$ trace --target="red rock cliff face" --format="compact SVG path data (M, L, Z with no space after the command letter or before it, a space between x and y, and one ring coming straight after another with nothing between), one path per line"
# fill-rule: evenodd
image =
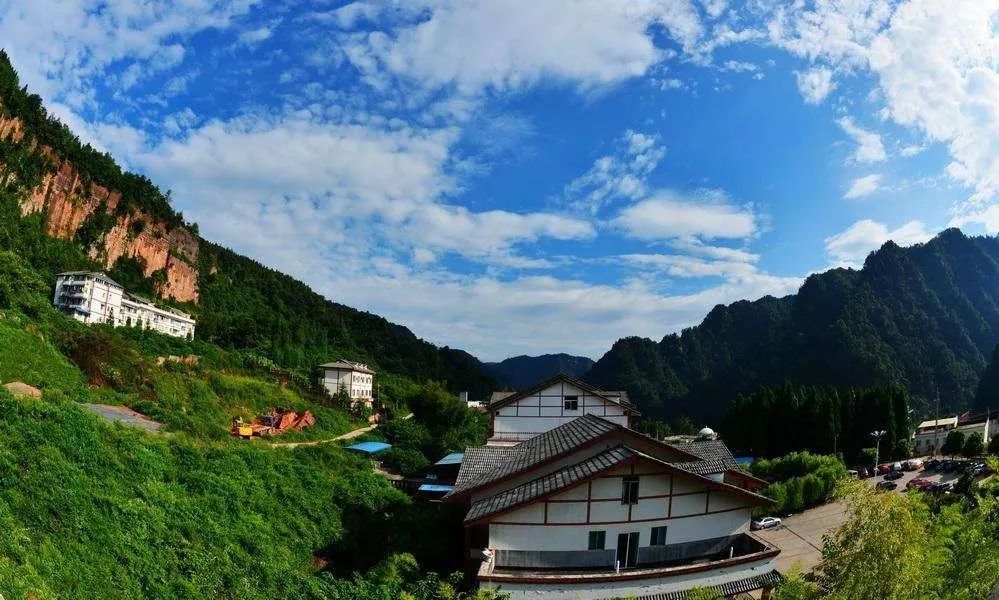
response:
M116 216L116 220L103 239L87 250L88 254L109 269L121 257L141 259L144 263L146 277L160 270L165 270L166 278L159 290L160 296L181 301L198 302L198 274L195 266L199 248L197 238L184 227L169 228L166 224L152 220L140 212L134 211L124 216ZM46 147L42 150L58 167L45 174L40 184L20 199L21 215L40 213L45 217L47 233L51 236L64 239L72 239L85 221L100 208L113 215L120 200L119 193L83 179L71 164L58 161ZM0 115L0 138L21 142L25 136L19 119L8 119Z

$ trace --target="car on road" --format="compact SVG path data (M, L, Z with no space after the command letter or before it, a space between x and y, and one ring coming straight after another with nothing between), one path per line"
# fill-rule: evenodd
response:
M752 521L751 526L753 530L769 529L781 525L781 519L776 517L764 517Z
M891 465L887 464L882 464L877 467L877 475L884 475L892 471Z
M930 485L925 490L932 493L948 493L953 489L953 484L949 482L941 482Z
M901 478L905 475L901 470L897 470L888 473L883 476L886 481L893 481Z
M921 491L924 490L934 483L924 478L915 478L906 483L906 489L917 489Z
M882 490L894 490L899 486L895 481L887 480L883 480L885 481L878 482L875 489Z
M931 459L924 464L924 470L929 471L936 470L939 468L941 460L935 459Z

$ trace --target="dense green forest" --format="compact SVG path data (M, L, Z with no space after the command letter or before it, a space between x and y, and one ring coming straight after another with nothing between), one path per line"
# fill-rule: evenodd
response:
M886 431L880 442L881 455L884 459L908 457L911 427L907 392L900 388L839 389L830 387L800 386L786 384L777 388L762 388L752 393L738 396L727 408L721 422L720 432L730 447L761 457L775 457L802 450L826 454L840 452L849 463L854 464L859 461L862 450L875 446L870 432Z
M311 376L316 365L340 358L369 363L378 371L420 382L428 380L440 381L451 391L470 391L476 399L484 397L497 386L476 358L461 350L437 347L416 337L411 331L386 319L327 300L301 282L208 241L200 240L199 265L200 302L183 308L196 314L198 338L227 349L253 352L305 377ZM59 160L68 162L87 179L123 194L116 211L120 215L137 209L171 227L184 226L183 216L172 209L169 192L164 193L145 177L122 171L112 158L81 142L68 128L46 112L40 98L23 88L5 53L0 50L0 111L4 116L21 118L26 135L22 142L0 141L0 163L6 166L2 186L15 200L38 184L44 174L59 166L42 154L38 144L48 146ZM141 263L123 256L109 271L132 291L153 296L158 273L143 278ZM100 210L84 222L74 241L82 248L99 244L114 222L114 216ZM52 261L52 273L71 268L96 268L90 261L78 260L79 252L72 260Z
M859 388L893 384L909 390L918 413L939 393L942 407L951 411L973 407L978 383L999 338L999 237L967 237L956 229L948 229L927 243L903 249L890 241L868 257L862 270L835 269L808 277L796 295L779 298L768 297L715 307L699 325L656 341L640 338L621 339L584 377L588 382L609 389L626 389L646 416L686 414L699 421L717 424L727 404L739 394L789 381L801 384Z

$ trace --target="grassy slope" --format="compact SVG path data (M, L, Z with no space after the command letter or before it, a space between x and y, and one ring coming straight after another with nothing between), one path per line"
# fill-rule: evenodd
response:
M25 381L44 390L43 400L16 400L0 390L0 592L7 598L330 598L330 578L315 577L313 553L342 554L343 543L357 544L357 533L348 534L342 514L370 527L408 509L408 500L370 470L369 464L333 445L286 450L230 438L225 432L232 414L248 415L275 406L313 410L319 420L316 429L298 436L329 436L357 425L343 412L315 404L309 396L279 386L244 357L201 342L185 342L146 332L85 327L60 315L49 306L47 276L15 253L0 250L0 379ZM105 421L81 409L75 401L122 403L137 407L164 421L176 435L156 436ZM88 376L62 352L74 341L94 339L109 353L96 366L115 387L89 387ZM198 366L156 365L156 355L197 353L203 358Z

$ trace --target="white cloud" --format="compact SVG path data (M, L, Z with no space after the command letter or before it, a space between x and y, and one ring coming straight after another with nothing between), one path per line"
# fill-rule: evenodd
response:
M391 32L354 37L343 46L348 59L370 76L369 83L380 85L383 70L431 89L454 85L462 94L475 95L484 89L501 90L517 89L547 79L588 88L610 84L643 74L667 55L655 44L651 28L660 26L689 53L697 52L704 30L696 9L689 0L627 0L619 2L596 0L551 0L539 3L533 0L474 0L463 2L438 0L427 2L427 12L415 13L420 21Z
M688 238L695 237L705 239L725 238L729 239L744 238L754 235L758 231L759 225L757 216L747 208L733 205L726 194L719 190L702 190L687 198L668 190L663 190L622 210L612 223L632 237L644 240L662 241L677 238Z
M917 129L930 140L947 144L952 160L946 174L971 190L970 198L954 207L957 219L975 223L974 215L984 215L999 195L999 72L995 68L999 47L994 25L999 17L999 0L985 0L955 4L936 0L912 0L894 3L887 0L825 0L813 3L798 2L778 9L768 25L770 42L796 55L832 68L834 79L867 69L874 77L878 97L884 100L884 115L897 123Z
M245 45L252 46L269 39L273 33L273 26L264 26L256 29L241 32L238 36L239 42Z
M850 187L844 195L845 199L855 199L868 196L878 191L881 187L882 175L878 174L871 174L853 180Z
M848 117L842 117L836 121L840 126L859 146L851 156L851 160L860 163L867 163L884 161L887 157L880 135L876 133L866 130L856 125L852 118Z
M904 157L910 157L918 154L926 150L926 146L916 145L910 145L903 147L900 151L900 155Z
M811 104L818 104L822 102L835 87L832 70L821 67L815 67L802 72L796 71L795 74L798 87L806 103Z
M884 224L868 219L858 221L842 232L826 238L825 243L827 253L834 264L840 266L858 267L869 253L877 249L890 240L902 246L925 242L933 236L922 222L914 220L908 222L894 230L889 230Z
M256 2L252 0L217 2L202 0L168 0L161 2L107 2L98 4L84 0L68 0L60 2L25 2L0 4L0 39L22 77L24 83L50 101L59 101L76 109L93 102L94 80L103 78L105 68L116 61L131 61L119 83L125 89L145 75L177 64L184 57L184 46L176 41L208 29L222 29L230 27L235 17L245 14Z
M636 267L645 268L660 272L673 277L689 278L720 277L728 278L753 276L758 272L756 266L751 262L736 260L713 260L677 254L623 254L620 259Z
M646 178L659 164L667 151L657 135L648 134L627 130L618 142L620 150L616 155L607 155L597 159L587 172L569 183L565 188L564 195L572 208L593 215L615 199L637 199L646 195Z

